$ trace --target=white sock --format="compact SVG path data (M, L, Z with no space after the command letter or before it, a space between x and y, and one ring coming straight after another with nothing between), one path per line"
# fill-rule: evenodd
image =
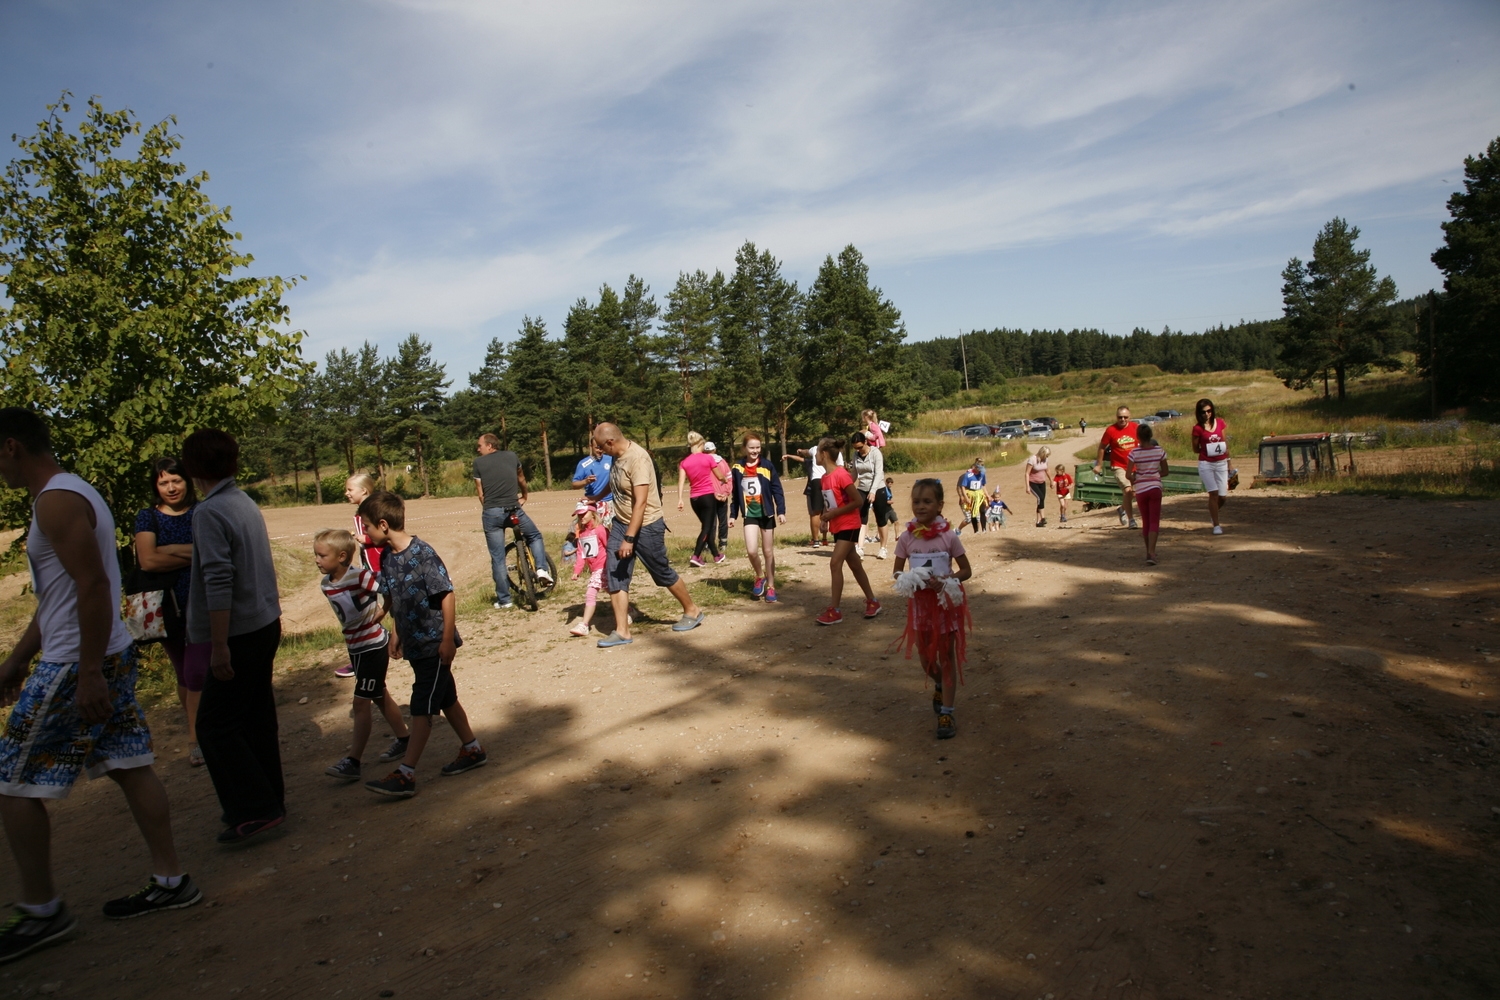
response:
M152 878L155 883L164 888L173 889L179 887L184 877L183 875L169 876L153 875Z
M42 918L49 918L55 916L61 908L63 899L59 896L45 904L36 905L21 903L16 904L20 909L32 916Z
M476 751L480 749L480 744L476 737L476 739L464 744L462 749L469 751Z
M946 714L951 715L955 712L952 706L942 706L941 709L940 714Z
M403 763L398 765L398 771L407 777L414 777L415 769Z

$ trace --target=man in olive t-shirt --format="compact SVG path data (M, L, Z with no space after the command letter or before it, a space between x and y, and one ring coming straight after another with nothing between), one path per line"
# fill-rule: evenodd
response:
M656 472L649 452L627 439L616 425L606 423L596 426L593 438L603 452L613 457L611 484L614 496L615 515L608 534L606 575L616 626L614 632L597 643L602 649L632 643L629 616L629 588L637 556L658 586L666 587L683 608L683 616L672 627L674 631L690 631L702 622L704 615L690 596L685 583L670 566L665 545L666 526L659 497Z
M482 504L481 518L492 563L492 576L496 589L495 608L502 609L513 607L505 564L505 526L512 509L516 512L520 531L534 557L539 577L551 583L544 538L523 509L527 496L527 483L517 455L513 451L499 450L499 441L494 434L484 434L477 441L478 456L473 465L477 492Z

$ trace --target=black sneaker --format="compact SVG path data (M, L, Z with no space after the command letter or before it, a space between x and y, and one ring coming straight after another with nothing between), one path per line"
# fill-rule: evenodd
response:
M36 917L17 907L12 915L0 928L0 963L8 962L64 939L76 928L77 921L67 910L65 905L60 905L58 912L50 917Z
M385 751L380 754L378 758L381 762L387 762L403 759L406 753L409 740L409 736L400 738L395 738Z
M278 827L285 821L284 814L268 818L251 820L229 827L218 835L216 840L221 846L239 846L259 835Z
M441 768L441 774L445 776L453 776L481 766L487 763L487 755L481 747L471 751L461 748L459 754L455 760Z
M351 757L347 756L325 769L325 774L348 781L356 780L361 777L361 763Z
M952 714L943 713L938 717L937 738L942 739L949 739L957 735L956 723Z
M155 912L189 907L202 900L202 892L186 873L176 888L168 888L159 884L153 879L142 889L132 895L108 901L103 908L104 916L113 919L128 919Z
M382 779L367 781L364 787L374 793L392 797L407 798L416 795L415 781L414 777L405 775L399 768Z

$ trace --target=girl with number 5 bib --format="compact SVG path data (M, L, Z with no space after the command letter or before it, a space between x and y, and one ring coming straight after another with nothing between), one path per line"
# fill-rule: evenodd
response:
M768 603L776 603L774 546L776 527L785 521L785 497L780 477L774 462L761 462L763 444L758 436L751 434L744 439L745 459L732 467L733 489L728 526L732 529L737 518L743 517L746 549L755 577L752 593L754 599L763 599Z
M907 625L896 645L904 645L908 659L915 647L926 675L934 680L933 710L938 715L937 738L943 739L955 737L954 705L957 687L962 681L962 667L966 658L966 637L972 626L962 582L970 578L971 567L963 546L947 520L942 517L943 485L939 479L919 479L913 486L911 500L913 519L896 543L894 570L897 591L908 597Z
M1236 474L1228 452L1227 423L1218 417L1213 401L1207 398L1198 400L1195 409L1196 423L1192 430L1192 443L1199 456L1198 468L1201 480L1207 492L1209 512L1213 523L1212 534L1217 535L1224 533L1219 521L1219 508L1227 501L1231 477Z

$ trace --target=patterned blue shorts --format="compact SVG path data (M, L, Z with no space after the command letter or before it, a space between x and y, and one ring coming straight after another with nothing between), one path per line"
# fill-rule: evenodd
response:
M83 722L76 709L77 663L39 662L26 680L0 739L0 794L18 797L64 799L82 771L94 779L112 770L152 765L154 757L148 724L135 696L137 668L134 646L104 659L102 669L115 711L106 722L90 726Z

